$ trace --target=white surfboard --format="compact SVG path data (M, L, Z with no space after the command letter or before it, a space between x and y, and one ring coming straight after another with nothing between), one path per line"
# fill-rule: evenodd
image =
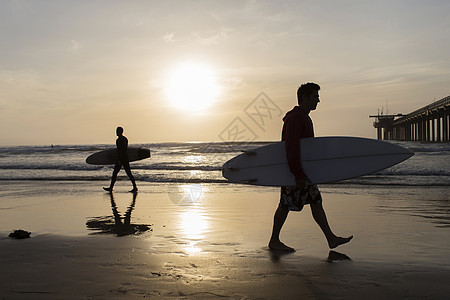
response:
M116 149L108 149L93 154L86 158L86 163L96 165L110 165L115 163L118 157ZM150 150L145 148L128 147L127 151L128 157L130 162L141 160L150 157Z
M302 165L304 171L313 184L328 183L357 177L379 171L399 163L411 157L414 153L400 146L390 143L371 139L351 137L320 137L300 139L300 149ZM290 186L295 185L295 179L288 166L285 148L285 141L276 143L245 152L228 161L223 165L222 172L223 176L233 183L242 183L267 186Z

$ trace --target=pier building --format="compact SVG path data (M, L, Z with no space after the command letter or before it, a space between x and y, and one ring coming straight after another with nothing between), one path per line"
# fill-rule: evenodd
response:
M450 96L441 99L408 114L385 115L381 114L368 116L375 119L373 125L377 130L377 138L380 140L418 141L433 142L450 142L450 130L449 126L450 122Z

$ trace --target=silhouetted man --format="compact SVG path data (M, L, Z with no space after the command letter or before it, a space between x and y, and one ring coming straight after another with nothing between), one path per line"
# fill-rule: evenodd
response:
M336 236L331 230L328 223L325 212L322 206L322 198L317 185L311 183L302 168L300 156L300 139L305 138L314 137L313 123L309 115L310 111L315 110L319 101L319 94L320 86L314 83L307 83L300 86L297 91L298 105L288 112L283 119L284 123L282 133L282 139L285 143L288 165L296 180L296 186L286 186L281 188L280 202L274 216L274 221L272 235L269 244L269 249L284 251L296 251L292 248L287 246L279 240L280 232L290 210L291 211L302 211L304 204L310 204L313 217L323 232L330 248L334 248L351 240L353 236L345 238Z
M117 127L116 132L118 137L116 142L118 157L115 164L114 170L112 176L111 183L109 188L102 188L106 191L111 192L117 179L117 175L122 167L123 166L127 174L133 185L133 189L130 192L134 193L138 191L135 181L134 177L131 172L127 151L128 149L128 140L123 134L123 127Z

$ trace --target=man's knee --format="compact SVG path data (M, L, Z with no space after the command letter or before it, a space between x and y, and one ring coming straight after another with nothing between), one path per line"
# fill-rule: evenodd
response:
M131 170L129 166L123 168L125 169L127 176L128 174L128 177L132 178L133 175L132 174Z

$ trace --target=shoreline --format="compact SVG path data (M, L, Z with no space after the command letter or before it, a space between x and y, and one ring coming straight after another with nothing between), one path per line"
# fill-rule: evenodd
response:
M325 207L331 226L338 235L354 234L354 239L350 243L337 248L331 257L324 238L312 219L308 206L303 212L290 214L282 232L282 240L298 251L290 254L281 254L269 250L267 244L279 195L278 189L228 185L169 184L163 185L140 183L140 191L135 199L129 191L129 181L119 181L112 197L102 191L99 182L50 182L44 186L34 182L20 182L5 184L0 196L0 263L2 267L0 298L40 299L85 298L93 299L158 297L184 299L210 298L255 299L296 299L300 296L307 299L378 298L397 299L403 297L417 299L447 297L450 292L447 279L450 275L448 216L443 212L447 206L448 188L400 189L359 189L345 190L328 187L321 188ZM32 232L30 239L16 240L6 237L14 229L23 229ZM132 230L118 231L116 215L124 226L128 211ZM431 202L424 203L422 199L426 194Z

